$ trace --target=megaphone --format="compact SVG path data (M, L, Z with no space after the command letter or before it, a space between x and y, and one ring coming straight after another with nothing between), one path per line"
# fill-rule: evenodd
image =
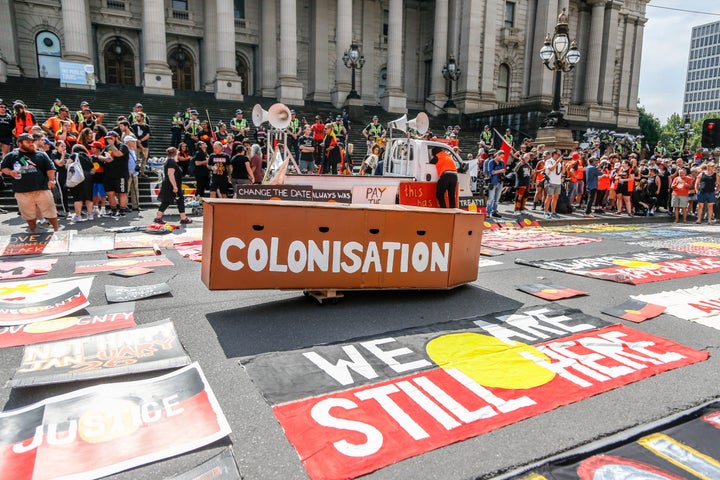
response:
M281 103L276 103L271 106L267 113L267 119L272 126L277 129L281 130L286 128L290 125L291 119L291 112L289 108L285 105Z
M427 132L429 125L429 116L423 112L420 112L415 119L407 120L407 115L404 115L396 120L389 122L389 127L405 132L409 129L417 130L421 135Z
M263 109L260 104L256 104L253 108L252 113L252 119L254 126L259 127L263 123L268 120L269 112Z

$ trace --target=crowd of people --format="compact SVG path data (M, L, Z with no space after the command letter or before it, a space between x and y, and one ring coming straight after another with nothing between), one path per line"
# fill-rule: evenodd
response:
M534 144L533 139L528 139L506 159L504 151L495 149L481 139L477 157L480 189L487 195L487 214L499 219L498 205L502 200L514 202L514 215L527 211L529 202L532 210L540 209L546 219L559 218L559 213L569 213L575 209L581 209L587 219L600 214L609 214L635 216L653 216L661 212L671 215L675 222L687 222L689 217L697 223L714 221L714 214L720 183L713 154L702 149L687 158L669 156L659 143L646 160L647 149L617 149L610 145L604 148L593 142L582 147L578 146L569 152Z

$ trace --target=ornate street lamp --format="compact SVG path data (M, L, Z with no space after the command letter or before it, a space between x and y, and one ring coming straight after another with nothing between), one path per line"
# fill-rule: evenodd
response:
M548 116L543 123L543 127L557 126L558 127L567 127L568 123L564 120L562 112L560 110L560 99L562 76L562 72L568 72L573 69L580 59L580 53L574 39L571 43L568 35L569 31L568 22L568 17L564 8L558 18L558 22L555 27L553 36L547 35L545 41L544 45L539 52L545 66L550 70L555 72L552 111Z
M454 55L450 54L447 64L443 65L442 73L443 77L448 81L449 87L448 99L443 108L457 108L452 99L452 82L458 80L461 74L461 71L457 65L455 60Z
M351 90L346 99L360 99L360 96L356 90L355 71L362 69L365 63L365 58L361 53L357 44L354 41L350 46L349 50L346 50L342 58L344 65L348 68L352 68L351 85Z
M692 127L692 123L689 114L685 116L683 124L678 130L679 134L683 136L682 150L681 154L684 155L687 142L689 136L693 135L695 133Z

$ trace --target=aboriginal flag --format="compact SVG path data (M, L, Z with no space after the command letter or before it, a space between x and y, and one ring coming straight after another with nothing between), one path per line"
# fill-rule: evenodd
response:
M518 286L517 289L524 292L546 300L555 300L567 298L571 298L576 296L587 295L587 292L581 291L566 287L548 284L529 284Z
M665 306L656 305L637 300L630 300L619 305L602 310L602 313L633 322L638 323L648 319L653 318L661 314L666 310Z

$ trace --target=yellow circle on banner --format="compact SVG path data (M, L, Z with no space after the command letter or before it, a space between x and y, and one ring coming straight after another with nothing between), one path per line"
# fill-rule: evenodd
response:
M720 249L720 243L706 242L690 242L690 245L693 246L705 247L714 248Z
M65 317L56 319L43 321L27 325L24 330L27 333L44 333L62 330L74 326L79 321L79 317Z
M558 293L558 290L554 289L542 289L540 293Z
M624 267L633 268L641 268L658 269L662 267L656 263L636 260L617 259L613 260L613 264Z
M110 441L127 436L135 432L139 427L133 417L133 413L138 407L133 401L118 399L102 399L97 401L98 407L89 409L80 417L78 425L78 434L83 441L90 443L100 443Z
M631 309L626 309L625 312L631 314L640 315L641 313L640 311Z
M528 225L532 224L532 220L528 218L524 218L523 221L526 225Z
M529 389L548 383L555 377L555 373L539 365L530 358L534 357L549 363L551 359L532 346L517 342L512 346L492 336L466 332L467 333L448 334L429 340L426 350L431 360L445 370L457 369L482 386L509 389ZM529 358L524 357L520 353L526 353Z

